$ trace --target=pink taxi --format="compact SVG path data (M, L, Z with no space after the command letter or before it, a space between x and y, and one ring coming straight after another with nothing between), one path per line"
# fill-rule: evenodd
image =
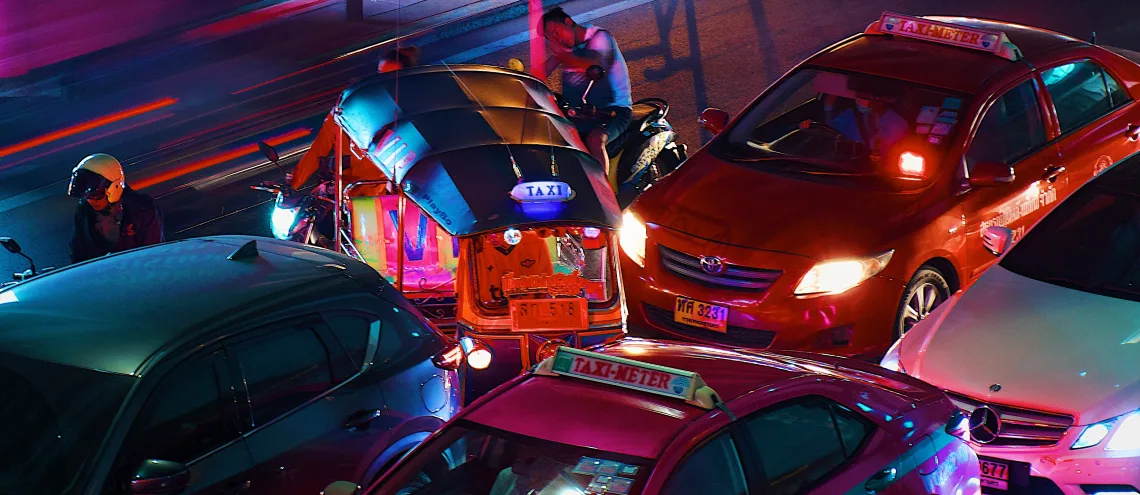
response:
M782 494L979 494L979 460L961 437L966 436L965 418L939 390L912 378L865 363L831 356L734 350L723 347L628 339L594 348L597 353L563 346L529 373L520 376L480 398L394 466L367 491L344 481L328 486L324 495L468 494L479 495L690 494L698 490L703 495Z

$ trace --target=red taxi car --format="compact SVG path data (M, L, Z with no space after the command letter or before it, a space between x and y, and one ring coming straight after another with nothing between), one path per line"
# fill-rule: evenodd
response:
M919 381L866 363L833 357L812 360L797 354L785 355L628 338L590 352L561 346L532 372L499 387L478 400L387 472L367 494L555 494L702 494L706 495L777 494L978 494L980 489L978 458L959 435L967 435L964 418L940 391ZM340 483L325 489L325 495L356 494L356 484Z
M890 343L956 291L965 287L995 260L979 239L989 226L1005 226L1020 235L1073 190L1103 170L1140 150L1140 54L1093 44L1050 31L994 21L938 17L919 18L886 13L863 32L824 49L783 76L730 123L727 113L713 108L702 114L702 126L718 135L675 172L640 197L625 215L621 238L630 323L693 340L763 348L811 350L844 355L880 356Z

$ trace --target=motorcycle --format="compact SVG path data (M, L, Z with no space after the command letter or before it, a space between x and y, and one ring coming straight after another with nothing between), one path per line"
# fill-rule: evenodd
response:
M41 270L37 270L33 259L29 256L23 253L21 247L15 240L10 237L0 237L0 244L9 252L23 257L29 261L30 268L22 272L17 272L13 273L13 281L0 283L0 289L9 286L55 269L54 267L45 268Z
M623 133L607 144L607 152L611 160L610 168L616 170L618 189L615 193L620 207L623 211L643 192L666 175L677 169L687 158L687 146L678 142L676 132L666 119L670 105L663 98L651 97L635 101L632 107L631 123ZM585 100L595 82L605 76L604 68L594 64L586 70L588 84L581 101L571 104L558 95L559 104L566 116L573 121L607 120L613 116L606 115ZM507 64L511 69L520 70L523 66L521 60L514 58Z
M335 176L329 165L330 160L323 160L317 172L318 183L309 193L301 193L292 189L289 185L290 177L279 164L279 156L275 149L266 143L259 141L258 146L264 156L281 170L284 176L283 183L267 182L249 186L251 190L268 192L276 196L274 207L270 220L271 233L275 238L328 248L332 248L333 230L333 213L336 203L334 195Z

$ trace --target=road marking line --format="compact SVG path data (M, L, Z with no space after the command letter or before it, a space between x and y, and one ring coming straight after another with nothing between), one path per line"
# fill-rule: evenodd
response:
M529 30L511 36L501 40L473 48L444 59L440 62L451 64L458 63L464 63L483 56L529 41L530 34ZM652 2L653 0L626 0L590 11L572 16L575 22L583 23Z

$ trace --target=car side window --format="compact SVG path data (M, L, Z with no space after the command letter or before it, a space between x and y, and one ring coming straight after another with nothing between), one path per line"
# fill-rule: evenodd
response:
M841 466L845 464L871 435L874 426L843 406L821 397L815 397L770 408L743 419L753 447L758 453L774 494L783 495L797 494L826 479Z
M313 327L319 320L310 319L297 324L274 330L234 344L231 348L231 356L236 360L248 391L248 399L252 408L252 426L256 427L281 416L307 401L323 393L332 387L333 381L331 358L334 354L318 336Z
M695 487L700 487L699 492L703 495L743 495L749 493L741 461L735 444L728 432L724 431L716 435L695 450L674 469L662 492L663 495L688 495L696 492Z
M1024 158L1044 145L1047 141L1045 124L1041 116L1034 80L1030 79L1009 90L996 100L987 110L972 140L965 157L968 170L972 170L973 166L980 162L994 162L1011 165Z
M1054 67L1041 72L1041 76L1052 99L1062 132L1067 133L1094 121L1131 100L1121 84L1096 63L1090 60L1083 60Z
M229 392L232 388L232 382L223 360L221 350L195 357L178 364L162 378L144 404L132 427L120 458L122 462L136 464L148 459L188 463L239 437L236 410L233 397ZM131 465L124 468L133 469L138 465Z
M387 309L381 310L380 316L383 321L380 330L380 336L377 350L373 362L377 368L396 371L428 359L439 351L441 343L438 337L428 324L412 312L394 305L387 305Z
M373 326L379 327L380 323L377 318L365 316L361 314L345 313L327 313L323 315L326 322L339 344L350 358L355 369L359 370L363 365L366 357Z

